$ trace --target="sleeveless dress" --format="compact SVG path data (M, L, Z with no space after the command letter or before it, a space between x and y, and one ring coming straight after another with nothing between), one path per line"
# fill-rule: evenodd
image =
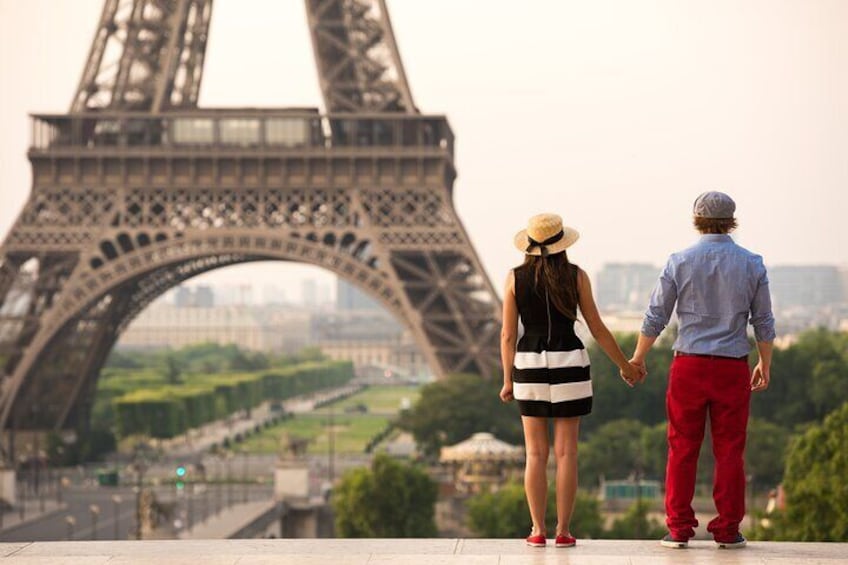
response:
M574 332L574 322L559 311L543 288L540 293L535 290L533 270L529 266L523 265L514 269L514 288L519 316L524 328L524 333L517 344L513 370L513 395L518 402L521 414L525 416L548 417L574 417L590 414L592 406L592 391L589 356L582 342ZM576 284L577 269L574 265L573 272Z

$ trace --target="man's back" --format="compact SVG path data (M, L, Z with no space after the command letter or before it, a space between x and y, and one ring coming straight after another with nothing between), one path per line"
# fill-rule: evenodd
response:
M680 252L671 255L661 276L658 291L652 299L646 319L647 334L658 335L667 322L676 302L679 330L674 350L687 353L739 357L747 355L750 349L745 328L750 317L758 342L773 339L773 323L766 270L761 257L739 246L727 234L706 234L694 245Z

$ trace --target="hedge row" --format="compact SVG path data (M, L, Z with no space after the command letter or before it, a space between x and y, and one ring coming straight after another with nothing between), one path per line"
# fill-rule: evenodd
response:
M188 376L184 385L159 387L152 389L140 389L117 398L114 404L117 416L118 434L122 436L141 434L159 438L168 438L184 433L189 429L223 418L237 411L249 409L269 400L282 400L321 389L344 385L354 376L351 362L335 361L309 363L254 373L201 375Z

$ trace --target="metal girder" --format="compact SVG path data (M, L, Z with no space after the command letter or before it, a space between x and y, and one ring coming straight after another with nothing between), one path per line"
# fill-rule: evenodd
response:
M212 8L212 0L106 0L101 17L77 91L71 106L71 112L76 113L103 109L149 111L155 113L168 108L196 108Z
M306 0L306 7L321 90L327 112L394 112L417 113L391 26L385 0Z

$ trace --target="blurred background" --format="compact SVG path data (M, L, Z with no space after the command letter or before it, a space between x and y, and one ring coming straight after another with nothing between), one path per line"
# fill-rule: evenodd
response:
M652 287L668 254L695 242L690 209L697 194L722 189L737 200L737 242L765 257L779 335L770 390L754 398L747 459L749 507L745 533L755 539L841 539L846 495L836 482L848 471L848 258L841 229L848 181L848 44L844 30L848 5L838 1L486 2L436 0L425 3L388 1L391 23L414 105L425 116L447 117L451 135L438 140L449 194L441 205L460 220L468 267L494 325L503 278L521 258L511 239L535 212L556 211L583 236L568 255L589 272L604 320L631 352ZM268 261L258 256L197 270L163 284L115 327L103 326L114 338L91 377L84 426L42 426L37 390L7 410L25 412L34 425L8 419L0 494L0 540L252 537L524 536L529 522L523 504L521 430L516 408L497 401L499 374L478 363L475 370L447 370L427 334L374 287L309 260ZM7 251L19 220L49 172L51 191L132 190L136 181L111 179L101 187L62 179L61 119L71 106L104 9L102 0L0 0L0 228ZM601 351L590 345L597 407L581 428L581 492L572 533L581 537L648 538L662 536L665 441L664 388L674 327L650 357L647 385L628 391ZM198 107L217 109L232 118L263 110L329 113L305 4L292 0L216 0L210 18ZM33 290L55 245L44 239L36 263L21 262L0 307L2 341L20 343L31 316L49 319ZM712 514L709 441L700 462L697 510L704 524ZM379 2L349 2L353 14L383 22ZM30 113L60 132L41 147ZM3 354L5 394L12 383L16 346ZM373 139L356 154L375 161L383 154ZM45 342L44 357L58 367L67 361ZM342 149L335 123L325 119L320 127ZM415 156L422 163L433 157L426 146ZM77 151L100 150L94 137ZM119 1L117 14L136 5Z

